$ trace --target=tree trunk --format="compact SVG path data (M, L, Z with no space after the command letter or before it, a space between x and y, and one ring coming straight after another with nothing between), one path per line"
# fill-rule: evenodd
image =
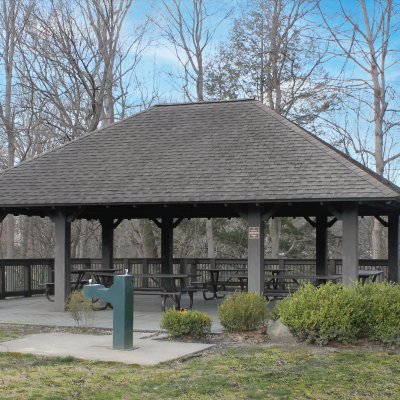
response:
M28 253L29 253L28 243L29 239L29 228L30 218L26 216L24 216L20 218L21 227L20 228L21 233L20 256L25 259L29 257Z
M158 252L155 235L154 234L153 227L151 222L147 220L140 220L142 241L143 257L152 258L158 258Z
M372 258L375 259L379 259L383 258L384 249L383 246L383 228L380 222L375 218L373 219L372 240L371 242L372 246Z
M281 222L280 218L274 218L269 220L269 230L271 241L271 258L279 258L280 244Z
M78 238L78 255L77 253L78 258L83 258L88 255L87 254L86 248L87 244L87 221L82 219L81 221L80 219L80 234Z
M212 219L207 219L206 222L206 229L207 249L207 257L210 258L215 258L215 247L213 231L213 223Z
M15 217L11 214L7 216L7 243L6 256L8 259L15 258L15 245L14 241L15 223Z

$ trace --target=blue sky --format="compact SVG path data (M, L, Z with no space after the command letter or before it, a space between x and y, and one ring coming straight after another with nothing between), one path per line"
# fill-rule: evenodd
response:
M171 45L163 38L159 30L154 24L150 24L149 29L148 37L153 43L144 51L142 60L138 69L138 74L142 80L151 86L155 83L159 88L162 97L164 101L183 101L183 97L180 84L176 78L175 80L170 76L179 75L181 68ZM135 0L132 10L129 15L125 27L125 34L130 34L130 30L133 25L142 24L148 16L160 23L164 20L165 14L163 3L161 0ZM208 47L207 52L212 52L220 42L227 38L232 22L232 17L223 21L216 30L212 41ZM220 9L222 4L226 3L226 9L232 7L237 11L241 0L208 0L206 9L213 13ZM215 16L215 21L219 21L220 16Z
M160 101L174 102L184 100L181 89L181 84L177 76L181 69L171 46L162 39L157 29L150 29L149 37L155 41L143 54L143 58L137 72L140 80L144 86L150 87L154 85L158 88L161 96ZM136 0L126 23L125 29L128 35L132 26L145 22L147 15L161 23L164 17L163 4L161 0ZM341 77L350 78L355 76L370 79L369 74L361 69L352 62L340 56L330 58L329 62L325 64L324 68L331 76L336 77L342 72ZM234 18L230 18L222 23L216 31L212 42L208 49L209 52L213 52L219 43L227 39ZM329 23L336 24L340 21L337 15L340 9L338 0L322 0L321 7L328 17ZM373 147L373 135L370 111L365 107L364 112L364 120L358 127L367 138L366 143ZM342 3L349 14L355 15L359 25L364 26L358 0L344 0ZM394 67L389 69L385 79L397 89L400 85L400 69ZM238 16L241 8L247 0L224 0L227 7L234 7L233 17ZM208 10L214 11L221 7L221 0L204 0L207 5ZM400 36L396 33L392 43L394 48L400 48ZM316 13L313 18L313 22L323 24L322 18ZM349 123L352 129L357 129L357 121L350 118ZM343 111L343 115L339 114L335 117L341 122L346 118ZM373 0L368 0L367 5L371 12ZM392 172L397 174L398 166L392 165ZM394 135L395 140L400 136L400 132L396 131ZM323 28L320 29L321 35L327 35ZM399 58L397 54L391 57L392 61ZM372 96L366 99L372 103ZM350 26L344 25L345 30ZM339 48L332 47L333 51ZM358 154L353 154L356 158Z

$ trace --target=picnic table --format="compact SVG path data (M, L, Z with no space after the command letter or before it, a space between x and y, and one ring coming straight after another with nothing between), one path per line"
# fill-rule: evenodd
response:
M211 268L209 269L198 269L197 271L209 273L209 281L203 282L192 282L192 285L200 286L203 291L203 297L205 300L220 299L225 297L225 294L220 295L218 294L221 290L226 291L226 286L234 286L238 285L243 292L245 285L245 279L247 279L247 270L242 268L230 269L225 269ZM231 275L225 280L220 280L221 273L228 273ZM211 292L211 296L206 295L209 292ZM235 282L234 278L238 279ZM246 275L243 274L245 271Z
M110 271L113 275L117 272L122 270L118 269L98 269L89 268L85 269L81 269L71 270L70 273L72 275L76 275L76 278L70 281L70 287L71 291L81 290L83 286L89 282L87 278L89 274L92 278L94 273L102 272L106 273L106 272L110 273ZM45 296L50 302L54 302L53 296L54 294L54 282L46 282L40 285L45 286Z
M93 280L98 284L102 284L106 287L112 286L113 281L113 277L122 271L122 269L115 269L106 268L102 269L81 269L70 272L78 275L77 281L81 282L81 287L84 284L88 283L88 281L83 279L85 276L90 275ZM92 303L97 303L95 310L99 311L108 308L113 308L111 303L105 302L99 299L92 299Z
M231 269L225 269L211 268L209 269L198 269L198 271L209 273L211 279L207 282L196 282L194 283L202 285L204 299L208 300L224 298L225 294L220 295L218 294L221 290L225 291L227 286L239 286L241 292L246 291L248 284L248 275L247 270L242 268ZM272 285L272 289L277 290L284 284L284 279L286 279L286 273L294 271L291 269L286 269L279 268L275 269L264 269L273 276L266 283L267 286ZM220 277L222 273L228 273L231 275L225 280L221 280ZM295 278L287 277L287 279L299 285ZM211 291L211 296L206 295ZM285 274L285 278L281 277Z
M181 307L181 295L187 293L189 297L189 304L188 308L191 309L193 305L193 295L197 290L192 287L188 287L186 284L190 276L186 274L172 274L156 273L154 274L132 274L136 278L149 278L155 285L154 287L144 288L139 287L134 289L134 293L146 295L160 295L162 302L162 310L165 311L166 307L166 303L168 298L172 299L174 303L175 309L179 310Z
M359 282L360 280L363 285L369 277L370 278L372 282L376 282L377 277L382 274L383 274L384 271L382 270L369 271L365 270L360 270L359 273Z
M294 269L279 268L275 269L266 269L264 270L272 276L268 277L267 275L265 285L267 286L271 286L275 289L277 289L284 284L285 281L292 282L298 285L296 279L286 275L287 272L292 272ZM247 291L248 281L248 276L247 271L243 271L247 273L244 275L235 275L234 277L238 279L240 284L240 288L242 292Z
M87 279L83 279L88 276L88 275L95 279L97 283L102 283L99 278L101 274L112 276L123 270L121 269L112 269L108 268L100 269L86 268L88 269L78 269L69 271L72 274L77 275L73 289L74 290L81 289L83 285L87 283Z

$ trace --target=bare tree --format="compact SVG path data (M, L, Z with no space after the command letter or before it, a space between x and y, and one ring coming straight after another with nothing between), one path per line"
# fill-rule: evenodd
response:
M68 141L84 133L96 130L102 123L105 127L114 121L116 104L121 96L126 96L124 89L124 78L136 67L141 55L145 26L141 27L129 41L122 43L121 38L122 27L133 0L105 1L77 0L67 3L61 0L52 0L49 7L36 10L34 22L30 26L30 36L24 45L27 50L24 60L24 69L27 73L27 82L44 101L45 106L40 110L42 119L58 133L61 141ZM123 94L117 93L120 88Z
M37 154L91 131L101 126L106 126L125 115L129 110L129 87L131 78L141 57L141 53L146 45L145 38L146 22L123 33L122 28L134 0L75 0L68 2L61 0L51 0L50 2L40 3L32 12L26 28L27 35L17 44L21 59L16 68L19 75L18 87L21 100L24 104L24 113L20 114L22 134L17 139L17 152L20 160ZM83 249L95 248L85 244L92 243L94 234L98 229L97 224L91 221L78 221L74 224L72 240L76 255L83 255ZM24 219L24 226L37 234L36 226L44 228L44 224L25 223ZM22 237L29 238L29 232L22 232Z
M18 43L24 33L27 21L30 16L33 4L29 1L19 0L3 0L1 5L0 20L0 59L2 62L4 70L4 89L1 90L0 111L0 117L1 127L6 136L7 146L7 166L11 167L15 164L17 132L16 131L16 120L19 109L19 103L15 98L15 66L18 58L17 49ZM15 254L14 241L15 221L13 214L7 217L7 249L6 254L8 258L13 258Z
M354 71L347 81L348 85L357 96L357 102L352 102L359 126L350 126L350 130L342 124L336 124L338 135L346 140L352 152L361 155L361 160L370 166L374 166L377 173L382 176L390 170L390 164L399 159L400 155L397 136L399 131L399 119L396 89L388 77L388 72L397 66L399 60L395 41L399 31L399 22L396 16L398 12L398 4L390 0L374 0L367 4L365 0L357 0L359 7L349 9L343 1L339 0L339 11L336 17L339 21L335 26L327 16L319 4L320 12L331 39L334 44L335 54L344 58L346 64L351 63ZM383 254L382 226L379 221L374 220L372 236L372 257L381 258ZM373 141L367 136L370 126L373 134Z
M153 20L161 29L163 35L173 47L177 58L183 69L183 92L186 99L200 101L204 101L204 59L207 48L216 30L222 21L226 19L230 13L230 9L227 10L222 7L211 13L207 9L205 0L193 0L185 1L177 0L167 1L163 0L164 8L167 15L167 20L165 26ZM210 259L215 257L215 248L212 219L206 219L207 255Z
M163 25L156 21L152 20L161 30L165 39L173 46L177 58L183 69L183 91L186 98L191 101L195 100L200 101L204 101L204 58L207 47L221 22L227 18L231 11L221 7L212 13L208 12L205 0L190 0L186 1L178 0L167 1L163 0L164 8L167 14L166 23Z
M280 114L289 117L297 123L310 126L318 118L320 114L333 106L335 99L328 83L327 76L322 67L327 58L326 46L322 46L315 40L317 33L311 17L316 5L316 1L304 0L257 0L248 2L239 17L235 19L228 41L220 46L215 55L206 66L206 79L205 83L207 95L212 98L222 99L254 96ZM281 218L269 219L269 235L271 242L271 257L278 257L280 252Z
M312 21L312 15L315 9L315 2L308 0L256 0L248 3L234 23L227 42L223 43L206 66L206 92L208 97L218 99L244 97L255 97L279 113L304 126L310 124L318 118L321 113L331 108L335 103L335 95L331 89L327 74L322 67L328 58L327 46L315 39L318 37L317 27Z

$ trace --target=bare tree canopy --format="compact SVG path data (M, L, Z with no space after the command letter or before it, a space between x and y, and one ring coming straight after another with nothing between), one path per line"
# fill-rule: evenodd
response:
M400 157L399 136L400 131L398 83L390 79L390 72L398 68L399 52L397 43L399 31L399 4L391 0L374 0L370 2L359 0L357 11L341 0L338 1L339 8L333 19L329 17L321 4L318 5L321 17L328 32L328 40L333 44L332 48L333 54L342 58L344 66L341 72L348 70L351 63L352 71L351 75L344 73L342 78L347 88L347 96L345 100L347 111L343 110L339 120L329 121L330 127L350 154L360 155L360 160L370 167L374 167L378 174L393 178ZM372 238L372 255L377 258L383 257L383 244L382 227L379 221L374 220ZM356 122L346 124L350 120Z
M206 74L206 83L207 95L212 98L233 98L255 96L271 108L303 125L311 123L324 111L334 106L335 96L329 86L328 76L322 65L328 60L327 45L315 40L317 33L317 25L310 20L316 6L315 2L307 0L296 1L288 0L259 0L249 3L235 20L227 42L222 43L214 57L207 63Z

